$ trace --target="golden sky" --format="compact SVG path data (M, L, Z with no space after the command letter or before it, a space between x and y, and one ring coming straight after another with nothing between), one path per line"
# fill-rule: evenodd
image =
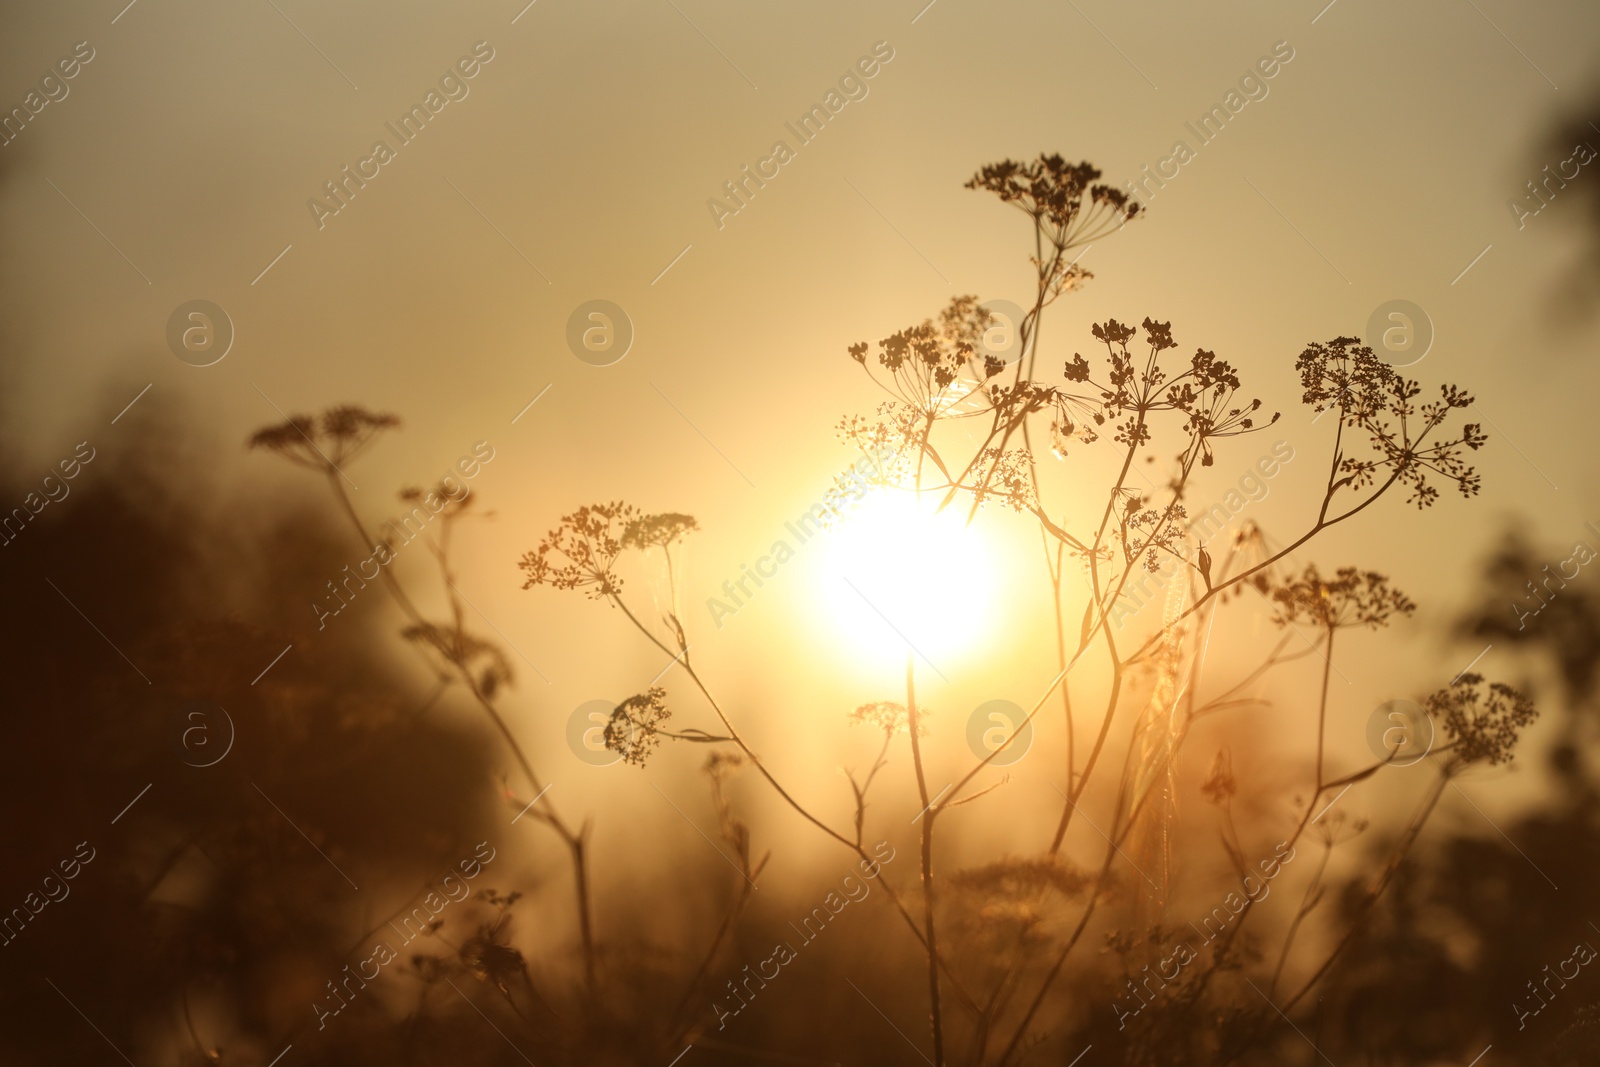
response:
M1400 297L1426 309L1437 337L1416 373L1429 391L1450 380L1476 392L1493 441L1478 457L1485 493L1419 514L1390 498L1366 524L1334 532L1308 558L1382 566L1425 607L1394 641L1371 641L1358 708L1444 680L1430 628L1462 597L1468 567L1507 515L1531 515L1546 538L1568 544L1597 516L1593 458L1571 439L1592 420L1592 334L1550 327L1550 293L1572 269L1579 205L1559 200L1520 230L1506 204L1545 163L1543 136L1593 85L1590 41L1600 16L1576 4L1427 3L999 3L740 5L703 0L315 5L289 0L231 6L112 1L11 9L0 37L0 104L17 107L84 40L94 56L0 153L6 313L5 420L25 479L89 440L113 457L177 426L173 471L251 538L251 515L319 489L241 444L258 425L346 400L402 415L408 427L352 468L357 504L374 522L394 512L397 485L431 480L482 439L496 450L475 486L498 520L470 534L462 588L547 677L522 683L550 714L532 729L558 735L561 710L645 684L661 660L601 607L521 588L513 563L565 510L609 498L697 516L687 600L696 605L763 552L854 458L832 440L833 423L880 401L844 349L925 318L956 293L1022 300L1029 284L1025 222L962 184L982 163L1052 152L1093 161L1119 186L1185 142L1197 150L1136 223L1084 254L1095 281L1057 306L1043 329L1044 367L1090 347L1094 320L1170 319L1180 346L1203 346L1232 361L1282 422L1220 455L1205 495L1222 492L1280 438L1298 457L1251 516L1286 533L1310 507L1331 431L1299 406L1292 360L1307 342L1361 332L1374 307ZM806 551L720 631L698 607L702 660L733 702L760 702L756 736L787 737L781 716L837 716L897 685L898 663L856 656L829 631L823 553ZM1027 578L1036 544L1022 523L986 518L1002 603L928 694L958 722L982 699L1028 699L1053 673L1046 614ZM237 334L225 359L190 367L167 349L168 316L194 298L222 306ZM592 298L622 306L636 335L620 363L593 367L567 349L568 316ZM1189 130L1275 50L1284 61L1214 141L1201 146ZM334 216L307 205L383 139L395 152ZM744 167L772 169L778 140L793 153L733 217L707 206ZM849 101L804 145L788 127L836 90ZM434 90L448 99L407 144L387 128ZM798 748L783 759L839 758Z

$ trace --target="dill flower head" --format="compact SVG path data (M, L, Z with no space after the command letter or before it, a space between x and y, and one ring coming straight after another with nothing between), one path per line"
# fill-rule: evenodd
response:
M1197 349L1185 367L1170 368L1163 363L1163 353L1178 347L1169 323L1145 317L1138 328L1112 319L1091 325L1091 335L1106 348L1105 376L1097 381L1089 361L1079 353L1063 366L1066 382L1094 387L1098 395L1057 392L1062 401L1055 419L1059 427L1083 435L1087 420L1073 415L1075 409L1096 425L1115 424L1114 441L1132 448L1145 446L1152 438L1151 416L1158 412L1174 412L1184 417L1183 430L1188 434L1203 467L1214 464L1212 440L1246 434L1278 421L1278 412L1263 422L1256 414L1262 406L1259 399L1242 400L1237 396L1242 384L1235 368L1208 350ZM1131 346L1142 327L1146 352L1136 356Z
M1052 890L1069 900L1081 897L1091 880L1059 856L1048 856L1008 857L983 865L956 871L950 877L951 888L969 901L969 913L980 943L989 946L989 951L998 952L1014 948L1018 942L1037 944L1049 939L1047 903Z
M297 415L278 425L261 429L250 437L247 447L265 449L302 466L318 470L332 470L362 453L380 432L399 427L400 419L392 414L370 412L356 405L341 405L327 409L319 417Z
M1429 713L1442 721L1445 731L1452 737L1455 759L1461 764L1481 762L1496 766L1514 759L1514 749L1522 730L1535 720L1538 712L1529 698L1511 686L1496 682L1484 687L1484 677L1475 673L1467 673L1427 698L1425 706Z
M517 565L527 574L523 588L545 585L568 590L585 590L592 599L603 599L620 593L623 581L611 572L624 547L624 531L641 518L637 509L620 501L585 506L563 517L557 527L549 532L536 550L526 553Z
M877 355L869 359L869 346L864 341L848 346L848 353L881 388L923 418L969 415L988 410L980 385L1004 370L1006 362L978 350L979 337L995 318L974 295L955 297L936 320L929 319L877 341Z
M397 495L400 500L413 505L421 504L436 514L448 519L456 518L474 505L475 497L468 491L464 496L454 496L445 483L441 482L427 489L414 486L408 486L401 489Z
M955 872L951 877L952 884L962 889L998 898L1035 898L1046 890L1053 889L1069 898L1079 895L1088 884L1088 879L1059 856L1008 858Z
M1004 203L1012 204L1027 214L1055 248L1063 250L1089 242L1115 231L1138 214L1141 206L1124 192L1098 181L1102 172L1086 161L1069 165L1059 154L1041 154L1037 160L1024 163L1007 160L983 166L966 184L966 188L991 192Z
M868 725L883 731L887 736L909 731L909 715L905 705L890 701L879 701L861 705L849 712L847 718L852 725ZM926 736L928 731L927 725L928 711L925 707L918 707L918 737Z
M1374 415L1386 405L1398 375L1392 366L1375 355L1372 349L1353 337L1338 337L1327 343L1315 342L1309 345L1296 360L1296 368L1300 373L1304 402L1317 412L1337 408L1344 420L1358 420Z
M980 456L980 463L987 473L986 482L973 490L974 502L981 507L993 500L1001 502L1016 512L1030 511L1038 506L1038 497L1031 466L1031 454L1025 449L1002 449L990 447L983 450Z
M621 545L625 548L646 549L650 547L668 548L688 534L699 530L697 522L692 516L679 513L664 513L654 515L642 516L627 523L622 532Z
M468 971L478 980L492 985L503 992L508 990L513 982L525 975L525 960L521 952L509 943L509 917L503 913L523 895L519 892L513 892L503 897L491 893L487 899L488 903L499 906L502 913L493 922L481 924L476 935L464 942L459 951L460 959Z
M646 692L628 698L615 708L604 730L604 743L606 747L620 754L626 763L642 766L658 745L660 727L672 714L665 704L665 689L652 685Z
M1304 389L1303 401L1317 411L1337 409L1343 427L1366 431L1375 459L1347 455L1339 464L1340 478L1331 488L1361 489L1377 481L1379 473L1387 472L1385 484L1398 480L1412 492L1408 500L1422 510L1437 501L1438 491L1430 482L1430 473L1455 484L1465 498L1477 494L1482 481L1474 468L1463 462L1463 450L1476 451L1488 440L1479 423L1466 423L1450 437L1441 432L1451 410L1471 407L1475 398L1454 385L1441 384L1439 401L1416 404L1421 388L1417 382L1403 377L1355 338L1341 336L1327 343L1314 343L1304 350L1296 363Z
M1289 578L1272 590L1271 598L1281 608L1277 620L1279 626L1298 621L1305 621L1327 629L1361 626L1376 628L1386 625L1394 614L1411 615L1417 606L1405 594L1391 586L1387 577L1375 571L1360 571L1352 567L1340 568L1332 578L1323 578L1314 564L1309 564L1301 575Z
M746 762L746 758L741 752L731 749L718 749L711 752L703 763L702 770L714 780L723 781L739 770Z

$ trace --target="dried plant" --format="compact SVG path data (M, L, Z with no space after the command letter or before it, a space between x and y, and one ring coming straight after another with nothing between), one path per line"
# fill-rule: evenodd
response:
M1340 568L1332 579L1323 579L1314 564L1308 564L1301 576L1286 580L1272 589L1271 596L1282 608L1276 620L1280 626L1303 621L1325 630L1353 627L1379 628L1387 625L1394 615L1411 615L1416 605L1403 593L1391 586L1386 576L1373 571L1361 572L1352 567Z
M910 728L910 718L907 708L902 704L890 701L876 701L859 706L848 713L847 718L850 723L875 727L890 736L907 732ZM918 723L922 736L927 736L926 710Z
M676 758L678 741L711 748L704 763L725 855L735 874L718 923L669 1014L653 1017L638 1040L663 1062L706 1035L708 1020L694 1005L740 928L767 857L752 858L752 829L734 813L730 777L745 767L793 813L868 868L924 964L904 991L925 1003L933 1063L1010 1067L1065 1033L1077 1049L1096 1031L1076 996L1167 962L1184 932L1168 923L1182 751L1196 720L1261 704L1247 694L1261 678L1302 657L1322 659L1314 761L1294 810L1241 775L1223 749L1197 788L1220 820L1221 862L1239 878L1266 878L1254 859L1260 828L1235 824L1247 812L1270 809L1283 824L1278 867L1309 841L1323 850L1286 931L1262 930L1249 888L1203 957L1185 958L1141 1013L1140 1028L1114 1055L1127 1065L1231 1063L1269 1047L1268 1030L1301 1011L1396 877L1450 780L1467 766L1504 763L1535 712L1520 692L1466 674L1426 701L1449 740L1431 754L1435 783L1393 839L1375 881L1350 899L1343 928L1321 914L1330 854L1366 827L1329 808L1394 761L1394 754L1353 770L1330 770L1325 750L1331 673L1346 630L1383 628L1416 608L1381 572L1351 568L1282 570L1286 560L1323 531L1358 517L1399 484L1418 508L1435 504L1441 479L1474 496L1479 478L1462 457L1486 443L1476 423L1454 424L1472 397L1446 384L1437 402L1417 403L1422 390L1347 336L1307 346L1296 364L1309 411L1336 411L1321 496L1301 530L1281 546L1247 523L1215 559L1190 530L1187 502L1200 474L1240 437L1273 425L1233 364L1202 347L1183 357L1171 323L1145 316L1136 327L1108 317L1087 331L1100 351L1057 361L1041 375L1040 328L1046 309L1090 279L1068 253L1112 234L1140 213L1091 166L1047 157L985 166L967 185L1020 210L1031 226L1033 296L1017 329L1019 358L1001 362L979 348L992 317L976 296L959 296L927 320L845 350L889 399L838 424L839 438L881 461L872 478L877 491L915 494L975 520L993 503L1036 521L1052 605L1056 674L1000 745L947 778L929 771L958 751L918 699L915 661L907 654L904 691L859 704L843 718L884 735L866 772L848 770L849 824L777 773L749 743L693 656L691 634L677 607L683 567L674 557L700 523L681 512L648 513L619 500L572 510L518 561L524 588L576 592L616 609L686 682L682 695L654 685L617 705L604 729L605 745L634 767ZM464 686L500 733L532 791L544 788L497 704L515 681L498 644L470 631L449 564L448 530L463 508L446 511L435 550L450 612L442 621L425 618L392 573L384 578L409 621L404 633L443 675ZM364 542L373 543L342 487L339 468L397 420L344 407L261 432L250 442L325 474ZM529 813L555 833L571 854L587 1007L581 1042L614 1048L601 999L623 976L603 973L589 905L588 821L576 828L542 800ZM1045 811L1051 825L1032 851L1009 850L952 868L946 823L972 811L1003 811L999 799ZM1217 684L1203 652L1222 607L1270 613L1285 636L1244 676ZM899 758L910 764L906 795L919 845L915 875L885 870L866 845L884 788L879 772ZM502 914L461 947L453 964L498 990L518 1013L510 991L538 995ZM1025 729L1061 730L1055 794L1026 797L992 766ZM649 618L624 578L630 560L666 560L667 606ZM1128 630L1112 616L1133 582L1156 575L1167 585L1163 603ZM1093 806L1098 855L1082 866L1068 857L1067 832ZM1062 475L1093 450L1110 477L1089 495ZM1082 958L1096 938L1107 946L1108 963ZM1300 935L1313 920L1325 925L1313 948ZM1250 982L1275 1011L1239 992ZM1081 681L1084 663L1104 671L1092 684ZM1159 483L1142 469L1161 462ZM1306 649L1284 652L1298 634Z
M621 592L622 582L614 573L615 562L625 549L645 547L637 531L643 528L638 510L619 502L586 506L562 518L561 524L550 532L535 551L527 553L518 564L527 574L523 589L544 585L563 590L584 590L592 599L603 600Z
M1342 629L1384 627L1416 606L1381 573L1344 567L1326 579L1314 564L1279 578L1279 564L1325 529L1352 519L1400 483L1419 508L1434 504L1441 477L1471 497L1479 478L1460 458L1486 441L1476 423L1450 429L1452 413L1473 403L1469 394L1446 384L1437 403L1417 403L1420 389L1349 337L1308 346L1296 363L1309 409L1337 411L1322 500L1304 532L1272 551L1253 525L1239 532L1220 561L1193 541L1184 500L1194 478L1230 440L1272 425L1232 364L1204 347L1179 360L1172 324L1146 316L1137 328L1109 318L1089 330L1103 350L1098 361L1074 353L1054 382L1036 377L1039 328L1045 309L1089 278L1065 253L1112 233L1138 214L1138 205L1097 180L1097 169L1047 156L985 167L967 184L1021 210L1033 228L1035 296L1018 328L1021 356L1009 364L982 353L978 343L991 318L976 296L958 296L937 316L846 351L889 397L870 414L845 417L838 436L857 450L893 453L877 479L886 490L931 494L946 508L965 496L970 520L986 504L999 503L1037 518L1046 546L1043 560L1054 596L1059 675L1015 729L1032 724L1058 689L1064 715L1067 788L1055 833L1037 855L1000 859L942 877L952 894L942 895L934 858L937 827L953 810L1003 785L977 783L1003 745L931 796L923 747L938 740L916 698L913 663L907 662L905 699L868 701L846 717L884 732L883 748L863 778L849 772L855 825L844 833L814 813L750 751L691 660L684 624L671 612L653 630L630 609L612 569L620 549L668 545L697 524L679 515L647 520L625 505L592 506L572 514L522 561L529 583L581 589L622 609L642 635L682 668L720 723L714 741L733 747L798 814L843 846L861 853L870 790L899 738L905 738L920 806L920 909L891 888L891 901L924 953L933 1063L1015 1064L1032 1045L1064 968L1099 910L1131 915L1165 907L1165 885L1125 890L1124 846L1159 857L1170 830L1176 763L1194 719L1245 704L1236 694L1277 666L1312 653L1324 659L1312 787L1284 849L1311 835L1325 850L1265 983L1274 988L1293 971L1303 982L1282 1007L1293 1011L1340 953L1342 939L1320 965L1290 967L1290 946L1322 898L1326 857L1347 835L1342 820L1322 820L1327 798L1368 780L1390 760L1342 775L1328 772L1323 748L1336 633ZM1184 1029L1220 1063L1241 1055L1277 1015L1220 1000L1220 988L1265 960L1255 935L1246 931L1254 900L1246 902L1206 962L1192 964L1123 1058L1127 1064L1163 1062ZM1318 637L1303 654L1284 655L1282 642L1243 681L1201 700L1203 635L1221 605L1264 602L1282 627L1310 625ZM1440 782L1462 764L1502 759L1533 710L1505 686L1481 691L1459 683L1428 703L1454 741L1439 754ZM1078 875L1063 863L1064 836L1107 752L1115 719L1132 714L1136 724L1108 823L1095 824L1108 845L1098 868ZM1090 516L1051 502L1057 480L1038 467L1035 434L1059 462L1097 445L1111 450L1117 472ZM1167 607L1129 647L1107 620L1135 574L1168 573ZM1226 859L1240 873L1250 866L1232 811L1243 791L1227 754L1221 752L1200 790L1223 814ZM1111 681L1084 753L1071 688L1072 668L1093 653L1109 667ZM998 964L958 966L939 938L943 926L968 944L980 918L1003 922L985 946L1001 953ZM1407 825L1370 898L1381 895L1438 799L1437 789ZM1155 452L1174 457L1164 489L1134 480L1135 464ZM1078 621L1069 625L1064 609L1073 568L1084 577ZM1163 939L1151 934L1124 943L1123 953L1156 952ZM944 432L955 422L983 426L976 434ZM631 711L623 716L632 729L647 720Z
M271 451L294 463L315 470L337 473L338 468L362 454L382 431L400 428L400 419L392 414L373 413L354 405L343 405L327 409L320 417L292 416L284 423L260 430L249 439L249 446Z
M392 565L380 566L381 579L408 622L400 631L441 680L462 685L496 730L537 798L546 788L496 702L513 678L509 659L497 643L468 630L466 607L451 567L450 546L454 523L471 513L471 499L439 490L426 492L409 486L398 493L400 500L414 503L435 495L439 498L435 523L423 534L436 564L448 608L448 619L426 618ZM331 490L365 550L389 549L392 540L373 536L348 495L341 466L363 452L378 432L400 425L397 417L371 413L352 405L331 408L319 418L299 417L255 433L249 440L250 447L268 449L300 465L324 472ZM528 808L529 819L550 827L571 855L586 987L592 992L598 987L597 953L592 916L591 889L587 863L588 824L576 828L560 816L549 800Z
M672 715L665 705L665 689L653 685L646 693L630 697L617 706L604 730L604 740L606 747L621 754L626 763L643 766L648 756L659 743L660 726Z
M1536 711L1531 701L1511 686L1496 682L1484 687L1484 677L1475 673L1463 673L1450 685L1431 695L1426 704L1429 714L1440 720L1452 741L1454 760L1460 764L1485 763L1492 766L1512 761L1521 732L1536 719Z

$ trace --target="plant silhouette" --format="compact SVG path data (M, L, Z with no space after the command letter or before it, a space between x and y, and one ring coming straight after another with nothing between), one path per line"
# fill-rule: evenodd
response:
M398 548L350 494L346 475L402 428L398 417L349 404L266 427L244 441L262 464L282 459L309 474L289 504L262 502L254 534L271 547L273 572L231 578L240 530L161 493L159 448L41 520L0 583L95 641L87 616L125 659L90 643L56 648L42 628L12 625L3 652L23 703L1 785L19 811L44 789L57 800L7 858L13 902L85 837L99 850L66 897L7 929L0 989L12 1017L38 1019L5 1038L16 1063L96 1062L109 1039L139 1063L301 1063L598 1064L841 1063L1219 1065L1465 1063L1491 1042L1499 1061L1561 1067L1595 1060L1600 997L1581 977L1542 983L1587 938L1600 792L1585 752L1594 737L1600 604L1574 579L1528 615L1538 552L1509 540L1486 565L1484 604L1456 624L1464 648L1504 643L1524 676L1513 686L1470 670L1413 697L1435 740L1421 762L1395 748L1352 763L1331 740L1344 712L1334 681L1368 669L1361 642L1422 613L1377 562L1313 559L1325 531L1412 508L1461 507L1480 490L1470 455L1487 443L1462 389L1407 379L1349 336L1306 343L1286 377L1315 421L1310 505L1283 537L1248 522L1204 545L1191 529L1187 501L1277 418L1255 397L1234 360L1188 342L1156 315L1101 317L1077 337L1042 343L1044 319L1092 280L1074 254L1143 218L1139 206L1087 165L1050 155L982 167L967 186L1011 209L1031 287L1009 359L989 351L996 316L971 294L870 341L840 338L857 410L826 415L840 444L873 457L870 493L968 523L1023 522L1041 547L1025 564L1049 602L1042 684L1018 721L974 755L957 716L931 706L911 650L900 683L829 710L833 722L762 721L763 663L719 678L682 606L703 584L684 553L708 519L611 500L551 508L548 532L503 561L530 613L614 613L633 650L650 654L664 673L617 702L599 732L623 776L678 768L701 783L710 816L694 856L667 854L647 876L598 864L584 797L548 792L557 759L526 727L548 708L499 633L483 629L457 578L461 525L490 519L474 495L396 486L396 498L430 513L421 551L382 567L358 613L326 629L273 594L288 581L312 590L355 552L388 561ZM1551 790L1500 826L1437 823L1473 809L1449 802L1515 771L1538 691L1552 715ZM249 741L214 768L183 766L166 735L173 711L195 701L223 706ZM833 726L863 755L842 773L775 758L772 747ZM526 868L482 858L469 895L415 911L467 857L522 851L556 861ZM824 884L792 925L774 858ZM1266 634L1208 657L1214 632L1238 618ZM1160 607L1118 618L1133 585L1161 585ZM79 760L82 794L58 798L50 766ZM1047 738L1022 771L1001 764L1026 730ZM380 978L351 977L380 941L394 946ZM627 823L614 831L646 864L658 844ZM928 581L962 580L963 559L933 560ZM111 837L104 827L149 782ZM212 601L221 587L243 589L225 610ZM1016 820L1026 839L991 832Z

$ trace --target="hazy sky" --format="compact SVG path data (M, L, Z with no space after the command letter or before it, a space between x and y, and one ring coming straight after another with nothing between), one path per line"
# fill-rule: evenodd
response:
M5 419L27 483L85 438L114 455L172 427L223 480L195 482L244 529L275 492L308 497L321 488L240 445L251 430L291 413L349 400L402 415L408 427L354 467L357 503L374 521L394 512L393 487L431 480L482 439L497 451L476 485L499 520L468 538L462 587L551 682L525 677L534 698L558 710L644 684L661 664L603 608L520 586L513 560L566 510L605 498L697 515L704 530L691 546L691 605L756 556L854 458L832 441L832 424L879 401L844 349L925 318L956 292L1023 300L1031 248L1023 218L961 185L981 163L1049 151L1096 162L1119 185L1184 141L1197 150L1137 223L1083 256L1097 278L1045 320L1043 366L1090 347L1091 321L1170 319L1181 347L1203 346L1236 363L1281 425L1224 453L1212 473L1219 492L1280 437L1298 449L1290 475L1322 468L1332 427L1299 406L1293 359L1307 342L1361 332L1375 306L1397 297L1422 305L1438 334L1416 376L1469 386L1491 433L1480 500L1449 497L1420 516L1395 498L1308 558L1384 566L1425 605L1400 641L1365 648L1396 663L1462 593L1469 564L1508 513L1532 515L1547 538L1569 544L1599 512L1592 459L1572 438L1592 425L1592 338L1549 328L1549 296L1576 254L1577 203L1558 200L1520 231L1506 203L1538 172L1546 130L1587 98L1599 12L1576 3L1445 2L1139 3L728 4L704 0L427 4L112 1L11 7L0 35L0 104L16 107L82 41L94 56L0 153L6 306ZM896 679L897 665L861 661L828 637L818 607L821 558L802 558L723 631L705 629L699 655L735 697L830 719ZM1025 698L1052 674L1046 617L1020 580L1031 559L1002 571L1010 603L932 697L956 714L987 697ZM172 311L193 298L221 305L237 333L226 359L202 369L176 359L164 338ZM624 360L602 368L578 360L564 339L572 310L597 297L625 308L637 334ZM1188 129L1281 42L1294 55L1209 145ZM890 57L809 144L787 130L875 48ZM383 139L395 155L321 227L307 203ZM794 156L721 226L707 202L782 139ZM480 64L409 144L388 131L477 45ZM1315 502L1286 477L1255 516L1286 534ZM995 549L1035 551L1022 525L996 517ZM973 672L987 662L1017 680L1003 693ZM1359 707L1398 694L1374 690L1349 697Z

